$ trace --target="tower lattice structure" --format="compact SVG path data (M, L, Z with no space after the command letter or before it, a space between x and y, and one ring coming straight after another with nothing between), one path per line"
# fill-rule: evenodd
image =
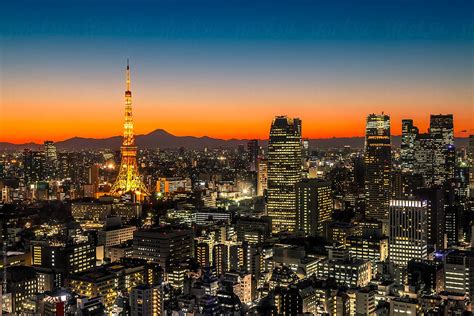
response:
M116 195L121 195L125 193L133 193L137 195L149 195L148 191L140 178L136 157L137 151L137 147L135 143L133 127L132 106L132 94L130 88L130 67L127 59L126 78L125 105L125 115L123 140L121 148L121 162L119 172L116 180L110 191L111 194Z

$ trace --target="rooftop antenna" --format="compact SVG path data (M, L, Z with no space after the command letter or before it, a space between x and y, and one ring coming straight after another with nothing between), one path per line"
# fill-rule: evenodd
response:
M127 62L126 75L126 91L130 91L130 73L129 58L127 58Z

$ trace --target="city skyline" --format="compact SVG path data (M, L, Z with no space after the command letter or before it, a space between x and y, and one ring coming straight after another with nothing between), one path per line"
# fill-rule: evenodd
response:
M7 14L0 21L0 297L0 315L211 316L324 316L473 315L474 297L474 35L474 1L344 0L198 0L83 0L57 1L17 0L1 6Z
M456 119L455 136L466 137L472 133L472 77L473 27L470 21L471 3L459 0L456 7L434 2L427 11L425 2L401 6L395 1L383 4L367 1L355 7L345 0L333 5L302 1L293 6L280 1L272 5L265 1L242 7L236 2L220 3L209 0L210 7L165 1L154 3L143 2L139 10L125 1L121 7L105 3L86 6L74 3L68 8L58 2L48 6L21 1L7 5L10 15L2 20L1 57L0 140L15 143L57 141L76 136L98 138L120 135L121 97L123 75L120 70L126 58L130 56L134 71L137 134L145 134L160 127L176 135L206 136L227 139L266 139L272 118L278 114L301 118L304 122L303 138L351 137L364 135L364 114L385 112L392 117L392 135L401 135L401 119L412 118L422 132L428 128L429 118L425 113L452 113ZM340 16L346 9L351 11L351 17ZM24 128L34 124L34 131Z

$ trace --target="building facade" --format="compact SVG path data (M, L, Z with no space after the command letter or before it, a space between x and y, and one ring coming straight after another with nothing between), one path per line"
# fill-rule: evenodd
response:
M164 315L164 293L162 285L157 285L153 286L149 285L141 285L132 289L130 293L130 299L131 315L142 316L159 316Z
M406 266L409 260L414 259L427 259L428 232L427 216L428 218L427 202L420 200L390 200L390 211L389 218L390 222L389 241L389 258L395 265Z
M158 263L165 269L173 265L189 259L194 256L194 231L191 229L186 229L165 227L148 230L142 230L134 232L133 246L134 258L144 259L150 262Z
M413 172L415 161L415 139L417 138L419 131L417 127L413 125L413 120L409 119L403 119L402 122L402 136L400 152L401 168L402 172Z
M331 183L327 181L323 181L316 179L303 179L295 185L296 197L297 225L298 229L302 231L307 235L312 236L323 236L325 225L332 220L331 216L333 208L333 201L331 187Z
M296 228L295 185L302 178L302 155L301 120L297 118L289 118L285 116L278 116L273 121L271 126L268 150L268 164L267 195L267 213L272 219L272 231L276 233L280 231L294 231Z
M390 116L382 114L380 115L372 114L367 117L366 127L365 148L365 154L364 158L366 171L365 180L366 210L366 217L386 221L388 218L388 212L391 189L391 146L390 123Z

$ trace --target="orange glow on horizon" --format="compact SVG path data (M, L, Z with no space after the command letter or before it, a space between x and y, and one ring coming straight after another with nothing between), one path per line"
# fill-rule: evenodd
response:
M427 131L430 114L454 114L455 134L458 138L473 134L474 110L472 99L463 89L440 91L433 88L393 91L388 88L372 87L371 91L363 90L359 87L346 86L342 89L327 87L312 91L308 88L290 84L286 87L275 86L259 90L248 90L246 86L225 86L221 89L208 84L200 86L181 86L176 82L165 82L157 89L142 82L132 83L134 128L136 135L149 133L157 129L163 129L176 136L206 136L224 139L268 139L270 125L275 115L285 115L302 118L304 138L323 138L364 136L367 114L384 112L391 116L392 135L401 135L401 119L411 118L422 133ZM122 135L124 117L123 80L120 76L115 82L96 82L81 89L76 89L82 80L44 83L40 81L20 82L9 81L0 100L0 141L20 144L30 142L41 143L45 140L61 141L72 137L103 138ZM55 89L49 89L54 84Z
M148 116L141 110L134 110L135 135L147 134L157 129L162 129L175 136L190 136L201 137L205 136L223 139L267 139L272 119L277 115L285 115L302 118L303 127L303 138L359 137L364 136L365 122L365 113L349 113L344 117L337 118L337 115L325 114L326 120L313 113L303 113L299 115L294 111L269 113L246 118L242 116L216 116L220 118L205 115L197 116L195 112L185 116L176 115L154 120L153 116ZM48 119L40 113L34 113L31 117L18 117L14 119L2 120L0 141L18 144L33 142L40 143L46 140L59 141L74 137L95 138L106 138L114 136L122 136L123 113L111 113L102 117L100 114L92 116L73 117L66 114L54 118ZM392 130L392 135L401 135L401 118L413 118L415 124L420 128L420 132L426 132L429 125L429 113L422 118L407 115L393 114L385 112L391 116ZM466 137L474 132L468 128L472 123L469 116L455 116L455 137ZM20 126L35 127L26 129ZM381 111L372 111L367 113L377 112Z

